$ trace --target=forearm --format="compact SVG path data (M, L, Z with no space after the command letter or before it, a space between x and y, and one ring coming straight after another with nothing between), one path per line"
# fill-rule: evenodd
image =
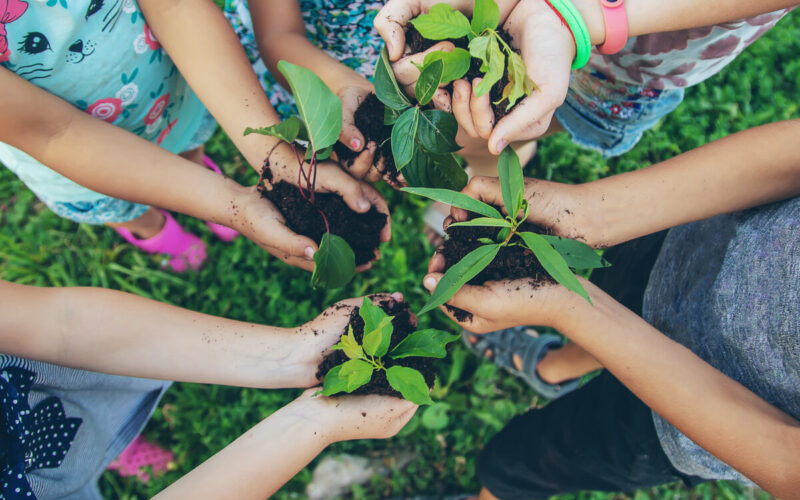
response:
M279 117L270 104L234 32L218 8L211 1L151 0L140 0L139 4L151 28L193 90L223 128L251 166L259 170L278 139L253 133L245 137L243 133L246 127L268 126L280 122Z
M579 225L591 229L587 239L596 246L609 246L661 230L724 213L740 210L800 195L800 144L797 140L800 129L800 119L762 126L730 136L651 167L603 179L576 187L586 204L581 210L590 219Z
M156 500L181 499L211 499L228 498L261 500L269 497L304 467L325 448L326 443L318 425L306 418L296 407L302 402L296 401L281 409L237 439L232 443L155 497Z
M708 26L733 21L798 5L797 1L783 0L718 0L711 2L699 3L695 0L679 0L668 2L649 0L625 0L630 37L648 34ZM593 45L600 44L605 40L605 29L600 3L596 0L572 0L585 19Z
M0 282L0 331L2 346L0 352L71 367L113 374L172 380L268 388L297 387L299 380L315 380L314 374L307 373L314 368L294 361L293 352L300 348L299 340L303 333L292 330L243 323L198 313L120 292L96 288L35 288Z
M559 326L560 330L592 355L653 410L705 449L741 472L771 493L782 498L797 498L800 464L800 423L771 405L744 387L703 361L686 348L668 338L586 280L582 282L594 301L594 307L579 298L570 302L573 306L567 320ZM723 422L724 432L719 432Z

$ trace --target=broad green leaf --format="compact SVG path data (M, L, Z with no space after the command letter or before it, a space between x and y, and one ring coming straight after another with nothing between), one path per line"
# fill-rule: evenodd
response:
M524 179L522 169L519 158L511 146L508 146L501 152L498 163L498 173L504 205L510 217L517 219L521 208L524 197Z
M354 336L352 325L348 325L348 332L342 336L339 342L331 347L332 350L343 350L346 356L351 359L362 359L364 356L362 347L359 345Z
M383 104L392 109L398 111L403 111L412 105L400 87L392 70L387 49L384 47L376 65L374 76L374 82L376 95Z
M297 117L293 116L277 124L267 127L255 128L247 127L244 132L245 137L246 136L253 133L277 137L285 142L292 143L298 138L301 128L303 125Z
M456 39L464 37L471 33L470 21L464 15L447 4L440 3L432 6L428 14L423 14L410 21L423 37L429 40L435 40Z
M508 53L508 72L509 82L503 90L502 99L508 99L507 109L509 109L520 99L526 96L530 96L537 87L533 81L527 74L526 67L524 62L520 55L513 51Z
M315 161L320 162L329 159L333 151L333 146L329 146L321 150L316 151ZM306 150L305 161L309 163L312 158L314 152L310 149Z
M423 426L428 429L435 430L441 430L447 427L449 420L448 411L450 407L449 403L437 402L424 410L421 417Z
M347 387L346 392L350 393L369 382L372 376L374 368L371 364L365 361L357 359L352 359L342 364L338 376L340 378L347 379Z
M399 116L398 112L387 106L384 106L384 125L390 126L394 124Z
M340 372L342 368L342 364L331 369L324 377L322 394L325 396L330 396L338 393L347 391L348 382L347 379L340 376Z
M461 226L466 227L505 227L510 228L511 224L508 220L484 217L479 217L473 219L461 222L455 222L450 224L449 227L457 227Z
M432 157L433 165L431 176L433 187L438 188L447 189L458 192L464 189L469 179L467 174L461 164L453 153L443 154L427 153Z
M377 305L373 304L371 300L366 296L362 298L362 303L359 309L359 314L365 323L365 331L371 331L378 327L382 320L388 317L387 313Z
M470 67L471 57L468 51L461 48L456 48L451 52L437 51L427 54L424 61L423 68L436 60L442 60L444 67L441 83L448 83L461 78L466 74Z
M444 63L440 60L435 60L430 64L425 66L421 72L415 86L415 94L419 105L424 106L428 104L441 83L444 69Z
M488 46L493 37L492 35L486 35L473 38L468 45L469 52L472 57L481 60L482 64L480 70L485 73L489 69L488 54Z
M491 35L488 43L485 62L484 66L489 66L485 71L482 66L481 70L485 72L481 82L474 88L475 96L480 97L490 92L493 86L502 78L505 68L505 56L500 47L496 37Z
M434 109L429 109L421 112L418 130L418 135L420 143L426 150L435 153L449 153L457 151L462 148L456 143L455 139L458 129L458 124L453 114Z
M388 368L386 374L389 384L396 390L401 393L405 399L418 405L433 404L429 394L429 389L422 374L418 371L412 368L397 365Z
M476 34L481 34L485 29L496 30L499 24L499 9L494 0L476 0L475 2L471 24L472 31Z
M305 123L311 145L315 150L320 151L336 143L341 132L342 126L342 105L340 100L324 83L318 76L308 69L280 60L277 67L289 82L301 119Z
M419 108L415 107L407 110L399 117L392 130L392 151L396 166L399 171L411 161L414 151L417 146L416 139L417 131L419 126L420 112Z
M444 189L426 188L401 188L402 191L421 196L453 206L467 210L490 218L503 219L503 216L496 209L491 206L473 198L465 194Z
M393 317L388 316L383 318L379 324L373 329L369 331L365 330L363 345L365 352L371 356L380 357L384 356L388 350L391 339L393 329L392 324Z
M313 288L321 287L329 289L342 287L351 281L355 273L355 256L353 251L345 240L338 236L330 233L325 233L322 238L318 249L313 257L315 265L311 280Z
M432 183L429 177L433 168L433 162L429 155L424 152L421 147L417 146L414 150L411 161L403 168L402 173L408 185L414 187L431 187Z
M423 329L415 332L403 339L391 352L391 358L398 359L414 356L423 357L444 358L446 355L446 345L461 338L457 335L452 335L444 331L433 329Z
M591 304L591 300L588 294L577 278L570 270L568 265L558 252L540 235L529 232L518 233L524 241L526 245L535 255L544 269L559 283L584 298Z
M541 235L564 259L570 268L579 269L592 269L597 268L608 267L612 264L596 253L594 249L582 242L572 239L555 236L545 235Z
M500 248L498 244L480 246L468 254L458 262L447 270L437 285L433 293L423 308L418 314L418 316L435 308L440 306L452 298L461 287L478 274L490 264L497 254Z

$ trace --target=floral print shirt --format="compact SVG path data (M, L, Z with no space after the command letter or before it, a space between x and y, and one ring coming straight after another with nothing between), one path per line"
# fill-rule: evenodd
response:
M205 110L149 28L135 0L0 0L0 65L35 85L63 99L96 118L118 126L178 154L195 134ZM56 181L58 174L47 169L35 174L41 176L54 176L51 183L56 191L65 190L65 184ZM0 142L5 156L11 151L24 154ZM53 193L54 199L65 199L65 193ZM36 183L38 190L43 190L42 181Z

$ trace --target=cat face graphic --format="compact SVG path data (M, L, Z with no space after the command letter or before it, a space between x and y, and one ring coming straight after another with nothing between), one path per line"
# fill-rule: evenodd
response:
M86 37L76 37L70 33L48 32L36 30L27 31L22 26L8 25L9 39L17 40L16 50L25 55L26 64L13 68L18 75L30 81L46 79L50 77L55 67L59 66L62 71L73 65L78 65L94 54L97 46L95 41ZM96 27L101 33L112 31L123 12L126 0L90 0L78 6L82 2L70 2L70 10L79 9L83 21ZM40 9L54 9L40 4L30 7ZM49 10L47 15L59 14ZM66 66L58 63L67 62ZM75 22L73 16L71 23Z

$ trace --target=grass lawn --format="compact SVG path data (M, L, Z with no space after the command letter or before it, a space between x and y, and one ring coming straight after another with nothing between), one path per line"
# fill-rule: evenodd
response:
M424 202L381 187L393 211L394 240L382 248L383 257L370 272L359 276L344 289L335 291L311 290L308 273L286 266L243 238L227 245L212 240L201 222L184 217L180 220L205 238L210 247L206 267L196 274L178 275L160 270L160 259L142 254L106 228L75 224L51 214L11 172L0 168L0 278L18 283L45 286L99 286L118 289L202 312L247 321L292 327L312 318L335 300L380 291L402 291L415 309L421 307L427 294L420 284L432 249L422 234ZM538 154L526 173L531 176L567 182L583 182L649 165L718 138L756 125L800 116L800 17L795 13L762 38L723 73L687 91L686 100L674 113L646 134L637 147L623 157L609 160L574 146L564 134L542 141ZM477 360L458 344L447 359L438 365L438 381L432 397L447 404L446 422L421 410L396 439L340 443L324 453L348 453L390 458L400 452L416 457L404 468L353 490L353 498L376 499L414 493L441 494L474 491L479 487L474 475L475 458L483 443L515 415L536 404L536 398L525 386L489 364ZM145 485L106 472L100 484L107 498L130 499L148 498L225 446L251 426L294 398L298 391L268 391L180 383L171 388L144 433L176 453L177 468ZM631 496L587 493L562 498L609 499L771 498L763 493L730 483L712 483L690 490L676 484L636 493ZM233 177L243 183L255 183L256 176L237 154L228 138L219 131L208 145L208 153ZM308 467L288 483L275 498L302 498L312 470ZM457 331L439 312L426 315L420 324Z

